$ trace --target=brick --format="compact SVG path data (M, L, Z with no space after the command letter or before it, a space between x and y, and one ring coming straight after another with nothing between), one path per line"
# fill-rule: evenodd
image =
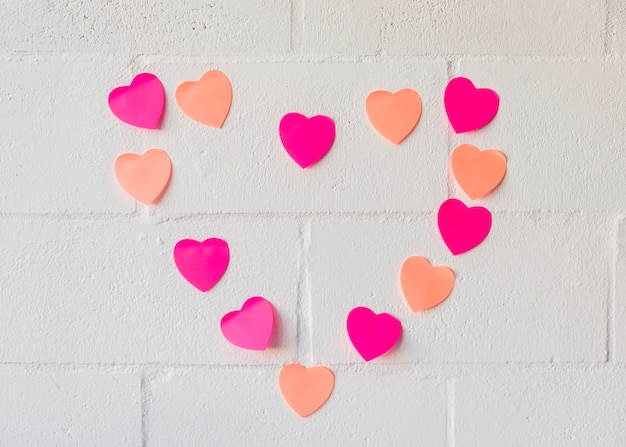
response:
M530 368L517 371L487 371L483 374L458 380L455 386L455 445L459 447L471 446L502 445L513 447L534 445L601 446L617 446L623 444L626 427L624 416L626 410L625 397L626 377L623 370L604 370L574 369L564 371L560 368Z
M626 89L622 81L625 66L619 62L497 62L461 61L460 75L470 77L478 87L489 87L499 93L501 100L499 113L487 127L474 133L462 134L452 138L453 147L462 143L471 143L482 149L497 148L503 151L508 159L507 175L499 188L486 199L479 201L493 210L556 210L611 211L625 209L626 196L614 192L626 188L626 179L622 174L626 168L626 161L622 155L623 145L619 137L624 127L622 116L626 113L626 103L620 99L626 95ZM451 193L461 198L466 196L457 189Z
M103 2L96 0L82 0L78 2L61 2L43 3L36 0L28 0L19 4L8 0L3 0L2 7L5 12L0 41L0 47L19 52L67 52L145 54L184 54L195 55L218 54L278 54L288 52L290 45L290 11L289 0L218 0L210 2L199 0L183 0L175 2L142 0L129 3Z
M0 407L0 438L3 445L14 446L48 445L63 446L102 446L135 447L141 444L141 403L139 378L127 374L90 371L58 371L48 368L35 370L13 366L1 366L0 371L0 398L4 404Z
M207 69L220 69L230 77L234 93L231 111L222 129L209 128L192 121L181 113L170 94L163 135L147 134L143 146L152 147L159 144L168 149L173 160L174 172L170 186L155 212L161 215L178 215L193 212L239 212L398 211L431 210L447 195L447 148L446 125L439 103L446 76L445 62L403 62L379 64L365 63L296 63L240 64L190 63L169 60L147 62L141 69L158 73L171 94L178 84L187 79L198 79ZM367 120L364 104L368 94L376 89L398 90L407 87L415 88L423 97L424 109L420 124L401 146L395 147L377 134ZM303 171L288 155L279 140L278 126L283 115L294 111L307 115L326 114L336 121L337 134L332 150L317 164Z
M330 219L313 222L308 257L312 320L312 345L314 360L324 359L333 363L359 363L363 361L351 344L346 331L346 317L355 306L366 306L378 313L389 312L403 323L403 336L397 348L373 362L379 363L423 362L594 362L605 360L606 316L610 258L608 251L611 237L606 222L589 217L552 214L532 216L509 213L495 213L491 232L481 245L467 253L452 258L438 233L435 216L410 219L384 218L364 220ZM435 265L447 265L456 272L455 290L445 302L427 312L412 313L402 294L399 283L399 271L403 261L411 255L425 256ZM597 230L590 234L589 227Z
M615 360L622 363L626 362L626 347L622 341L626 335L626 283L624 277L626 273L626 221L621 219L618 226L617 257L615 269L615 299L614 332L611 342L615 355Z
M607 38L609 42L609 50L617 54L622 55L626 53L626 33L624 30L624 26L626 26L626 5L622 2L618 0L607 0L609 14L608 15L608 21Z
M383 15L385 19L382 29L382 50L389 54L448 54L471 55L602 55L604 51L604 29L606 17L606 8L602 0L531 0L523 2L501 2L497 0L489 0L478 3L459 0L435 2L392 0L387 2Z
M299 243L297 222L246 220L242 219L212 219L207 217L159 223L142 220L102 220L94 221L5 219L0 222L1 243L5 252L1 262L4 311L0 317L0 361L7 362L137 363L154 362L202 364L274 363L292 359L296 348L296 305L298 298ZM172 252L177 241L186 238L202 240L211 237L223 237L230 245L231 261L223 279L204 295L185 281L175 268ZM266 352L245 351L229 344L222 335L218 324L225 313L240 308L247 297L262 295L273 304L277 317L275 336Z
M304 3L303 34L303 51L318 54L347 55L370 55L380 53L394 55L439 55L444 54L479 55L602 55L604 51L606 8L603 1L569 0L548 1L536 0L513 4L490 0L478 4L459 0L444 2L432 2L397 0L381 0L369 1L366 8L355 0L326 0Z
M360 55L373 55L380 51L381 45L381 27L384 22L382 14L383 4L381 0L368 1L367 7L357 0L324 1L304 2L302 26L303 39L302 52L321 54Z
M278 385L279 368L263 369L238 368L225 370L220 369L165 378L151 383L148 432L148 446L153 447L178 445L183 438L186 446L204 446L209 441L216 445L270 445L274 446L323 445L359 446L368 445L402 445L438 447L446 447L446 403L445 386L435 380L422 379L406 371L375 371L367 368L357 371L335 370L336 381L333 394L323 407L304 421L283 402ZM384 423L392 413L394 423Z

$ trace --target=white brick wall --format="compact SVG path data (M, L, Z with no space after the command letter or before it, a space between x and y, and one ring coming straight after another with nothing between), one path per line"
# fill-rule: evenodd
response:
M109 446L304 445L469 447L473 446L626 446L626 221L626 87L626 8L617 0L442 1L394 0L193 0L113 2L78 0L55 2L0 0L0 186L0 446ZM435 228L438 205L449 196L468 200L448 172L448 155L461 142L504 151L508 160L507 176L493 195L475 202L493 211L492 232L477 249L452 257ZM143 70L155 73L164 83L168 103L161 131L147 131L123 124L108 111L107 94ZM142 153L151 148L166 149L174 163L171 185L157 206L137 205L115 182L112 162L123 152ZM185 118L174 102L175 87L212 69L224 70L233 84L233 105L222 130L207 128ZM278 122L286 112L330 115L338 134L330 153L312 169L303 171L285 154L278 137ZM442 99L446 81L459 74L498 92L502 106L491 124L478 132L456 136L447 122ZM418 126L400 147L388 144L368 123L363 104L371 90L418 90L425 106ZM231 264L222 281L204 295L185 282L175 268L171 250L179 239L221 237L231 245ZM279 368L290 362L328 365L336 375L335 390L323 409L303 420L284 404L277 385ZM453 294L437 308L414 315L404 301L399 286L399 266L411 254L454 269L457 278ZM257 294L269 299L277 314L276 332L266 352L241 351L224 340L218 326L222 316ZM402 340L392 352L366 365L350 344L345 327L347 313L358 304L395 315L404 325Z

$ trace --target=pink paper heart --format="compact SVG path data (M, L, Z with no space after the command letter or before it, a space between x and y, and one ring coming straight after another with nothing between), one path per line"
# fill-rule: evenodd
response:
M226 314L221 320L220 327L224 336L228 341L236 346L246 349L253 350L265 350L268 344L272 333L274 318L273 309L270 302L261 297L253 297L246 300L240 311L234 311Z
M469 79L462 77L458 77L451 80L446 87L444 95L444 102L446 111L451 124L457 134L479 129L485 126L494 118L498 111L499 105L499 98L496 92L485 88L477 89Z
M137 127L151 129L157 129L160 123L165 101L165 95L163 87L160 81L154 74L148 73L137 74L129 86L123 86L113 89L110 93L108 99L109 106L114 115L122 121L126 123Z
M221 278L224 274L228 266L230 256L228 244L224 240L216 238L211 238L201 242L189 239L182 240L177 243L174 249L174 257L175 263L179 271L186 280L201 291L205 292L213 287Z
M309 118L298 113L290 113L283 116L280 122L279 129L280 138L283 145L290 156L303 168L307 167L318 162L330 150L335 138L335 125L332 119L326 116L319 115Z
M365 361L369 361L382 355L388 351L396 344L400 337L402 332L402 326L400 321L391 315L386 313L376 314L368 308L364 307L356 307L349 314L347 320L347 328L350 339L356 349Z
M492 222L492 216L488 209L481 207L466 207L464 203L456 199L448 199L441 204L438 214L438 224L441 236L453 255L457 255L468 251L480 244L487 236L490 230Z

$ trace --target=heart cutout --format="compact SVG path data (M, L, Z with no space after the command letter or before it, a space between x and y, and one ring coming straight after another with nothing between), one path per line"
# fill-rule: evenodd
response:
M350 340L356 349L365 361L369 361L382 355L389 351L398 341L402 332L402 326L400 321L391 315L386 313L376 314L368 308L364 307L356 307L349 314L347 320L347 329Z
M480 244L488 236L492 222L492 217L490 211L483 207L466 207L464 203L456 199L448 199L442 203L439 209L438 216L438 224L441 236L453 255L457 255L468 251Z
M148 73L140 73L132 80L130 85L118 87L112 90L109 95L108 100L109 106L112 112L117 118L126 123L140 128L155 129L159 127L164 108L165 100L165 93L161 82L154 74Z
M405 139L413 130L419 121L422 111L422 102L418 93L411 89L404 89L394 93L382 90L373 92L366 98L366 112L369 120L373 127L385 138L392 143L397 145Z
M455 275L453 271L447 267L443 266L432 266L428 260L422 257L417 256L413 256L406 259L402 265L400 275L401 287L406 300L411 308L413 312L423 311L435 307L446 299L451 293L454 287L455 281Z
M175 263L179 271L185 279L200 291L205 292L213 287L221 278L224 274L229 264L230 254L227 242L221 239L215 238L211 238L201 242L189 239L185 239L178 242L174 249L174 257Z
M477 89L474 85L471 80L463 77L458 77L451 80L446 87L444 95L444 102L446 111L450 122L456 133L458 134L479 129L485 126L494 118L498 111L499 105L499 98L496 92L490 89L483 88Z
M168 186L172 170L171 160L165 151L158 149L150 149L142 155L130 153L126 153L119 156L115 161L114 166L114 170L116 178L121 187L130 195L137 200L147 205L156 202Z
M213 127L218 128L222 127L227 117L231 106L232 98L232 88L229 79L223 72L216 70L209 70L197 81L187 81L180 84L176 90L175 96L177 104L184 114L193 120L202 124Z
M453 174L459 185L472 200L486 196L500 184L506 174L507 164L506 156L500 151L493 149L482 151L470 144L464 144L457 147L453 152L451 156L451 165Z
M283 116L279 125L279 133L281 141L284 147L293 160L304 169L316 163L328 153L335 139L335 125L332 119L326 116L319 115L309 118L298 113L290 113Z
M324 405L332 393L334 386L335 380L333 372L329 369L322 366L318 366L307 368L297 363L293 363L284 366L281 370L279 376L279 387L282 395L287 404L300 416L304 418L312 414Z
M240 311L233 311L226 314L221 320L220 326L222 333L227 340L234 345L245 349L254 350L265 350L271 338L274 321L274 315L271 303L262 297L253 297L246 300Z

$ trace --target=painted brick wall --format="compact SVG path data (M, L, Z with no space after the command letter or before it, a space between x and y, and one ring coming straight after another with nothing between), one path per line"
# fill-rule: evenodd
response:
M0 446L290 446L299 445L471 447L480 446L626 446L626 115L626 6L618 0L309 0L139 0L130 2L3 0L0 33L0 248ZM492 196L478 202L493 211L494 225L488 240L472 252L453 258L442 243L436 228L437 206L448 197L467 198L448 173L449 152L460 143L499 148L508 156L508 175ZM125 196L113 177L113 160L123 152L142 152L155 146L168 151L175 169L168 192L157 206L146 207ZM234 102L224 129L214 132L185 118L175 105L173 93L180 81L196 79L209 68L225 71L233 84ZM168 100L162 131L146 131L119 123L107 109L107 92L146 70L163 80ZM280 117L290 111L331 116L337 124L337 138L329 155L312 170L302 171L285 155L276 133ZM421 94L425 110L416 131L399 147L390 146L371 129L364 112L364 100L371 90L413 88ZM484 131L458 136L450 130L441 100L446 81L460 74L497 91L502 99L499 115ZM175 271L171 249L180 238L224 237L234 254L226 277L206 295L197 292ZM272 301L278 315L277 347L263 353L246 352L228 345L219 332L219 318L255 294ZM413 314L402 298L398 282L399 265L409 255L422 255L454 269L458 278L452 297L430 312ZM317 414L302 420L284 404L276 384L280 366L292 362L329 365L336 373L335 393ZM349 343L345 330L345 316L356 304L395 314L406 328L401 344L390 354L370 364L363 363Z

